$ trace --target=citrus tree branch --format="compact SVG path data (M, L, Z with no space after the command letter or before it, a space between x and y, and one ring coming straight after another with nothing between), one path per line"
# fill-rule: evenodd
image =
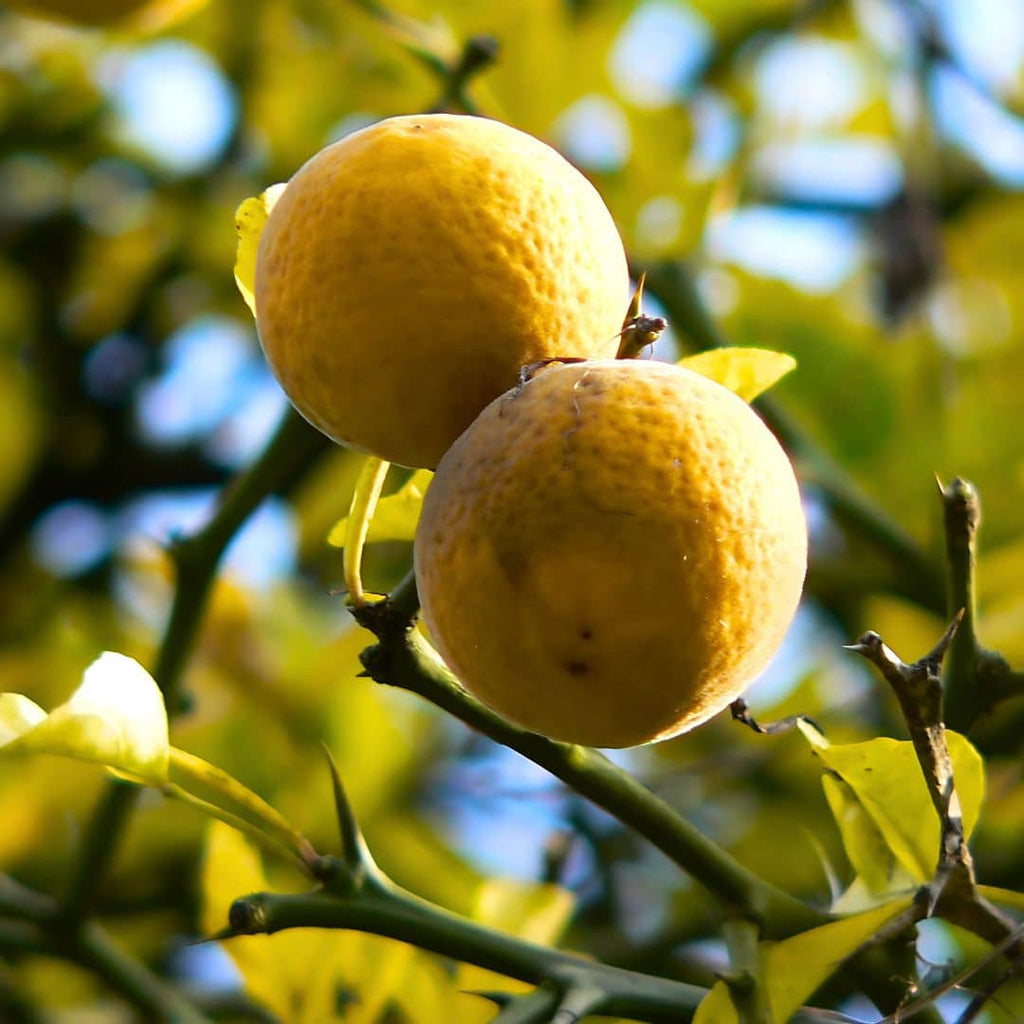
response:
M176 586L169 620L157 655L153 676L164 696L169 715L173 715L181 706L181 676L196 638L213 581L225 549L242 525L268 495L288 489L330 443L289 408L260 457L224 490L211 520L191 536L175 539L169 548L176 572ZM64 899L64 927L73 927L93 910L105 875L139 792L136 786L120 781L112 781L102 797L84 835L81 851L66 888Z
M65 958L90 970L123 996L140 1012L142 1019L160 1024L209 1024L208 1018L199 1012L179 993L132 956L124 952L97 923L89 922L70 930L63 927L62 908L57 902L21 885L6 876L0 876L0 950Z
M866 633L850 648L868 660L891 686L899 702L940 826L939 856L934 878L922 891L923 916L938 915L997 946L1016 930L1015 922L984 898L977 889L973 862L967 843L943 721L941 670L943 658L950 649L963 616L960 611L932 650L913 664L904 663L875 632ZM1018 940L1009 947L1009 955L1024 963L1024 942Z
M977 533L981 522L981 505L977 489L967 480L955 478L949 485L939 485L943 512L948 578L948 613L952 616L962 609L963 620L951 643L945 666L944 683L945 722L952 728L966 732L979 717L990 711L1001 701L1024 693L1024 674L1013 671L1007 661L999 652L985 648L977 639L975 590Z
M730 915L757 921L766 937L781 938L824 922L827 916L765 882L744 867L627 772L593 749L555 741L512 725L466 692L402 615L397 615L388 601L354 610L358 622L375 632L381 642L363 652L362 659L367 673L375 680L417 693L478 731L522 754L642 835L712 892Z
M731 999L739 1017L739 1024L773 1024L764 982L758 932L749 921L739 919L726 921L724 931L730 962L730 970L723 978L729 989Z
M507 935L451 913L392 887L385 889L375 886L340 897L323 892L295 895L258 893L236 901L230 910L231 931L218 936L272 933L288 928L305 927L352 929L392 938L535 985L551 982L565 1000L573 993L588 993L588 1012L628 1016L634 1019L655 1022L687 1022L707 990L691 985L616 968Z
M224 490L212 518L192 536L176 539L169 548L176 572L176 586L169 619L156 659L153 675L162 692L170 716L182 705L181 676L192 649L223 552L242 525L268 495L288 488L330 444L290 408L260 457ZM84 833L80 854L72 870L62 901L61 928L65 931L74 930L92 912L124 828L137 799L138 787L121 781L111 781Z

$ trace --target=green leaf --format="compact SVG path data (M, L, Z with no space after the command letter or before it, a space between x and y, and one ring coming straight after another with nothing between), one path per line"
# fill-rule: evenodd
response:
M789 1020L808 998L839 966L883 925L911 905L912 895L906 895L875 909L815 928L778 943L760 942L763 980L767 993L772 1019L779 1022ZM694 1024L740 1024L725 982L718 982L701 1003L694 1018Z
M4 753L44 753L95 762L153 784L160 784L167 780L169 746L167 719L162 694L151 676L132 658L106 651L85 672L81 684L68 700L47 715L34 703L20 694L0 694L0 750Z
M270 840L270 846L278 852L282 849L292 852L301 862L305 862L312 849L308 841L289 825L279 812L229 774L202 759L176 748L170 748L168 772L172 795L182 798L230 825L248 833L259 841Z
M677 364L711 379L736 393L743 401L751 402L797 366L796 360L788 354L757 348L735 347L724 347L704 351L680 360Z
M915 882L925 882L933 876L938 860L941 823L931 801L912 743L883 737L849 745L832 745L806 722L799 722L799 728L825 766L841 778L849 787L895 856ZM985 789L984 765L980 755L966 738L955 732L947 731L946 738L953 767L955 784L961 807L965 836L969 838L978 820ZM865 859L866 851L861 830L852 849L847 848L852 864ZM878 874L873 867L868 870L876 881Z
M413 541L425 494L433 475L430 470L422 469L415 472L398 491L379 500L370 524L366 542L371 543L390 541ZM344 548L349 516L345 516L335 524L328 537L328 544L340 548Z
M256 262L259 243L263 229L273 207L286 187L286 183L279 183L270 187L259 196L246 199L238 207L235 215L237 238L236 259L234 273L236 285L255 318L256 308L254 295Z
M889 888L897 868L897 862L884 837L849 785L842 780L830 775L823 775L822 782L825 796L837 824L846 854L857 875L862 878L870 893L881 893Z

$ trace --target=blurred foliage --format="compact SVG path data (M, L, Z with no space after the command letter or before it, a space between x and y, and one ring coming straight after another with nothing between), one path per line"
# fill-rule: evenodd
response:
M611 206L637 270L661 261L679 265L730 343L790 352L799 364L772 392L780 407L943 571L942 528L933 475L972 479L985 506L978 573L980 641L1024 665L1024 458L1020 428L1024 354L1024 199L947 125L933 78L960 60L954 49L932 46L902 3L823 0L524 0L503 5L461 0L239 0L195 6L180 20L89 31L0 9L0 671L4 689L56 708L101 649L119 650L151 666L169 608L172 577L161 545L206 512L211 492L256 453L283 404L263 368L250 315L233 282L235 207L290 175L323 144L374 119L450 103L436 72L476 33L496 38L500 53L462 99L559 146L591 176ZM331 749L376 857L400 884L457 912L617 963L708 985L720 963L715 914L699 890L650 848L551 780L412 697L359 678L358 653L369 641L330 594L341 579L341 555L325 538L349 505L360 461L336 450L319 459L284 495L285 537L261 535L225 562L187 670L188 711L171 722L171 741L241 779L323 850L336 846L331 789L318 744ZM181 980L229 1019L260 1019L240 991L284 1021L485 1021L494 1009L461 990L495 987L497 980L385 939L345 933L242 939L226 948L183 944L216 929L230 898L264 884L297 885L280 862L261 864L242 839L154 792L143 798L96 904L113 934L162 974ZM817 765L799 734L763 738L720 719L690 735L621 756L644 781L756 873L823 907L852 883L874 833L860 820L861 847L839 832L830 809L860 805ZM837 745L903 735L895 702L840 645L871 627L909 661L929 650L942 629L940 594L925 609L893 594L897 566L831 512L827 493L808 486L813 551L807 601L782 655L748 697L761 718L809 714ZM102 769L43 758L0 767L0 870L49 893L61 890L102 781ZM988 794L972 844L982 882L1019 891L1024 853L1020 697L971 730L988 768ZM777 267L722 239L752 210L821 217L853 238L849 263L824 286L785 272L789 233L776 240ZM0 971L0 1019L15 996L54 1008L92 1008L98 1021L127 1019L93 975L51 959L14 955ZM786 148L846 141L875 144L897 169L889 188L848 198L839 174L786 175ZM367 552L367 587L384 592L409 567L408 502L419 482L394 478L388 540ZM154 59L181 98L151 112L181 159L147 141L146 116L131 112L137 59ZM840 103L812 102L820 83L768 76L770 63L821 52L856 81ZM694 323L676 321L661 354L676 359L708 344ZM182 62L211 72L225 90L220 101L175 83ZM986 102L1019 119L1024 67L1014 83L993 79ZM213 316L246 340L232 350L217 331L188 347L182 338ZM207 150L191 157L192 135L211 108L224 122ZM976 940L946 929L942 954L959 963L978 953ZM989 1021L1011 1021L1024 1004L1019 984L990 1008Z

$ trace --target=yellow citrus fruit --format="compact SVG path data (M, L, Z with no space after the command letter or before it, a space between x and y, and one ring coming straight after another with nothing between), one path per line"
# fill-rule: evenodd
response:
M415 566L425 623L442 657L468 690L511 721L553 738L597 746L622 747L663 739L691 729L726 707L767 664L783 638L800 598L806 568L807 534L797 483L786 453L752 409L728 389L681 367L655 362L603 360L552 367L491 403L444 457L427 494L416 537Z
M440 114L396 117L379 122L322 150L301 168L274 205L259 243L254 290L260 335L268 361L292 402L307 419L335 440L407 466L432 467L487 403L514 384L523 365L558 356L613 356L628 301L628 274L621 240L603 201L590 183L557 152L535 138L494 120Z
M69 22L80 26L106 27L138 18L141 27L153 29L164 26L205 3L208 0L7 0L8 6L22 13L45 18Z

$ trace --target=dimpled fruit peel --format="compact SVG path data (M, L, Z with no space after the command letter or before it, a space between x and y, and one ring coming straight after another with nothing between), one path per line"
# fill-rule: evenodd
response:
M416 573L426 627L441 656L469 691L518 725L556 739L597 746L622 747L663 739L691 729L728 706L765 667L782 640L800 599L806 569L807 533L797 482L786 454L752 408L721 385L680 367L651 361L601 360L550 366L491 403L445 456L427 493L415 543Z
M338 442L406 466L432 467L485 405L515 383L522 366L554 357L614 356L629 295L628 271L620 237L605 204L586 178L547 144L499 122L471 116L436 114L390 118L354 133L318 153L299 170L274 205L259 243L254 289L260 338L270 365L295 407L313 424Z

